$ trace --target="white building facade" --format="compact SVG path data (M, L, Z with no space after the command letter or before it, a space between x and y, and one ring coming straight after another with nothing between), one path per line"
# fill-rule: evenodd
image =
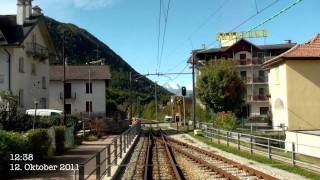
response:
M55 55L55 50L43 17L41 13L41 9L38 7L32 9L31 0L27 0L25 1L19 0L17 6L17 15L0 15L0 90L5 91L12 91L14 95L18 96L19 108L22 110L31 109L35 107L36 102L39 108L48 108L49 102L49 59ZM28 11L29 13L24 13Z
M65 92L63 85L63 66L51 66L50 71L51 76L50 83L50 109L64 110L68 114L78 114L80 113L85 114L100 115L104 116L106 113L106 88L108 85L111 77L110 72L108 66L66 66L66 75ZM65 96L65 110L63 105L64 101Z

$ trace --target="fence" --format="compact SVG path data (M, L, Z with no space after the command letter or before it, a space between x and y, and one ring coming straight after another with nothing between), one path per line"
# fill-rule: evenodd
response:
M135 126L127 130L119 136L113 139L111 144L107 144L104 148L95 154L93 156L83 163L79 164L79 170L75 172L75 179L83 180L92 179L100 180L105 176L110 177L112 172L111 171L111 167L118 164L118 160L122 158L124 154L129 148L133 141L136 136L140 134L141 127L140 123Z
M320 171L320 159L318 158L309 156L301 152L297 152L297 147L306 147L314 149L320 153L320 147L313 146L301 144L296 144L296 143L278 139L269 138L261 136L258 136L236 132L219 129L213 128L211 124L201 123L197 123L196 126L203 131L203 135L213 141L215 139L218 144L225 144L228 146L237 148L239 150L246 150L252 154L254 153L265 156L270 159L276 159L293 165L297 165L318 171ZM290 151L288 151L288 146L290 146Z

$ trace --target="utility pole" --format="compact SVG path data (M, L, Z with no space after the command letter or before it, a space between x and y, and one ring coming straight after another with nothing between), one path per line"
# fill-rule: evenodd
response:
M65 53L65 31L63 31L63 47L62 51L63 61L63 106L64 116L63 121L65 126L66 122L66 113L65 109L66 111L65 105L66 107L66 100L65 96L66 92L66 68Z
M194 130L196 127L196 123L195 125L196 121L196 100L195 93L196 95L195 88L195 61L194 52L192 52L192 78L193 94L193 126Z
M156 121L158 121L158 103L157 100L158 102L157 95L157 83L155 80L155 109L156 117Z
M184 113L183 111L184 117L183 115L184 121L184 126L186 126L186 109L185 102L185 98L183 95L183 105Z

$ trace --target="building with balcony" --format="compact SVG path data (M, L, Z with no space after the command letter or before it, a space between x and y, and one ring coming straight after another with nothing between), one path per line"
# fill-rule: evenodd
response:
M8 91L12 91L14 95L18 96L19 109L23 111L27 109L32 109L35 107L35 103L38 103L38 108L48 108L49 100L49 58L55 56L56 52L45 22L45 19L41 12L41 9L37 6L32 8L32 0L17 0L17 15L0 15L0 90Z
M95 65L71 66L67 65L65 69L65 86L63 82L64 78L64 66L50 66L50 109L64 110L68 114L76 114L80 113L84 114L101 115L106 115L106 88L109 84L111 77L110 71L108 66L100 65L102 66ZM65 98L65 107L63 106L64 102Z
M193 51L193 57L189 58L189 63L192 62L191 58L195 58L195 61L197 69L197 75L201 74L201 66L205 66L207 62L216 61L222 59L226 59L234 62L239 70L239 75L245 83L247 88L245 102L246 100L246 105L243 109L243 114L249 117L264 116L268 114L270 105L268 99L269 95L268 86L268 77L262 68L262 64L266 61L292 48L295 44L290 41L282 44L264 45L256 45L244 39L240 39L233 44L229 46L217 48L205 49L200 49Z

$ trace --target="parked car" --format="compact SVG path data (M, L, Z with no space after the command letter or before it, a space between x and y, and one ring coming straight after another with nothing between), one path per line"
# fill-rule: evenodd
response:
M172 122L173 120L172 116L167 116L167 114L164 118L164 121L168 122Z
M36 115L39 116L46 117L50 116L54 116L58 115L59 116L63 114L63 111L50 109L37 109L36 111ZM35 114L35 109L28 109L30 110L26 110L26 114L29 115L34 116Z

